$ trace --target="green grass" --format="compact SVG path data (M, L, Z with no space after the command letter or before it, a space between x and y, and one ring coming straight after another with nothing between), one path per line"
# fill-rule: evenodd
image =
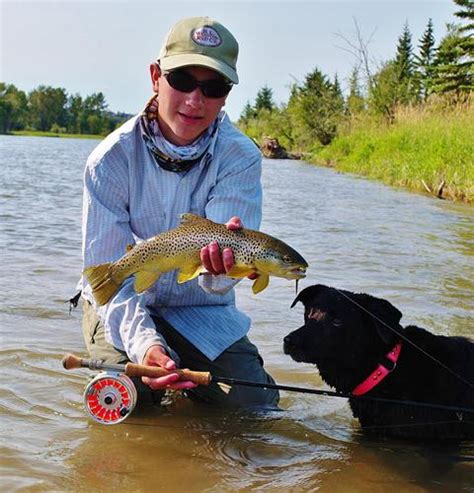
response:
M338 170L354 173L381 180L390 185L401 186L420 191L426 191L427 186L435 195L443 182L442 197L474 203L474 106L468 105L460 109L441 112L431 112L424 109L415 109L407 110L397 115L395 123L390 125L367 119L353 124L352 128L338 137L328 146L312 154L310 160L315 163L334 166Z
M51 137L70 138L93 139L102 139L105 137L101 135L75 134L63 133L48 132L36 131L31 131L24 130L20 131L12 131L10 135L23 136L28 136Z

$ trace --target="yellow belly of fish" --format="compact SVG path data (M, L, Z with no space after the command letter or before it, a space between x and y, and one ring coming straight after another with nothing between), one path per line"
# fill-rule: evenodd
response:
M177 283L182 283L193 279L199 275L204 269L201 264L200 260L199 253L181 252L183 253L171 256L163 256L155 257L144 263L139 269L135 271L135 275L134 288L137 293L141 293L149 289L159 278L162 274L173 270L178 269Z

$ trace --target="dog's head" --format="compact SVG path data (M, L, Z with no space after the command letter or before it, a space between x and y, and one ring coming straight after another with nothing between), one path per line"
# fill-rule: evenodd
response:
M321 285L314 285L303 290L293 302L292 307L298 302L302 302L305 308L305 325L284 337L284 352L297 361L316 364L323 379L332 386L338 387L336 381L356 380L373 368L375 363L401 338L397 335L404 329L399 325L402 313L387 301L365 294L358 294Z

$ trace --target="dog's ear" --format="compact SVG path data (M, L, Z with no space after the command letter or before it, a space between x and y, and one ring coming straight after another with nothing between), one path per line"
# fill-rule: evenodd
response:
M378 334L385 343L389 345L393 344L401 338L397 335L403 331L403 329L399 323L402 317L402 313L388 301L365 294L358 294L354 297L356 302L362 306L367 312L366 313L374 324Z
M316 284L318 285L313 285L306 288L299 293L292 303L290 308L293 308L299 301L303 303L305 307L311 304L311 300L315 298L322 289L328 289L327 286Z

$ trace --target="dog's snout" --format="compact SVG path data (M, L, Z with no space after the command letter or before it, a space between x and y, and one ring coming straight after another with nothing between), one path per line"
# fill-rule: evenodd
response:
M291 335L286 335L288 336L284 337L283 344L284 352L285 354L289 354L293 346L294 346L292 340Z

